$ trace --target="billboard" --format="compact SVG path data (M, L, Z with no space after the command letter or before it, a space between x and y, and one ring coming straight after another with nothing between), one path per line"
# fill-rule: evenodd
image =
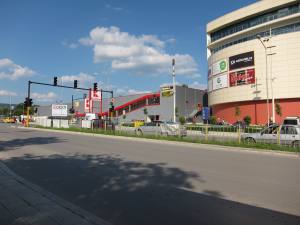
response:
M93 90L92 93L92 94L91 98L95 101L101 101L102 100L101 91L97 91Z
M52 116L55 117L66 117L68 114L67 105L63 105L53 104L52 107Z
M90 100L87 98L85 98L84 101L84 110L85 112L89 112L90 110L91 100Z
M228 87L228 78L227 73L223 73L225 74L222 74L213 78L212 82L213 90L221 89L224 88Z
M223 59L217 62L212 65L212 75L215 75L226 72L228 69L228 64L226 59Z
M232 71L229 75L229 82L231 87L234 86L236 86L248 84L254 84L255 82L255 69L246 69L248 70L244 70L233 72Z
M173 86L169 86L167 87L161 87L161 93L162 97L169 97L173 96Z
M229 57L229 69L232 70L233 70L246 67L253 66L254 66L254 51L250 51L252 52L248 52L236 55Z

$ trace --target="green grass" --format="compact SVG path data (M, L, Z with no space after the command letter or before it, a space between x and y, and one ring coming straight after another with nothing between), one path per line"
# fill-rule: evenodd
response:
M245 142L238 143L238 141L229 141L207 140L202 140L189 137L181 137L153 135L148 135L138 136L133 133L129 133L124 131L106 131L98 129L90 130L92 129L78 128L73 127L69 128L48 128L39 126L35 126L36 128L40 128L53 130L57 130L77 132L97 134L108 135L128 137L132 137L148 139L162 140L171 141L175 141L191 143L207 144L225 146L231 147L252 148L266 150L271 150L287 152L293 152L300 153L300 148L294 148L287 146L279 145L275 144L255 143L243 143Z

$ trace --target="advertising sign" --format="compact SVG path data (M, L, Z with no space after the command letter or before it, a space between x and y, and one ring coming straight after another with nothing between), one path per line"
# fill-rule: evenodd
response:
M52 116L55 117L66 117L68 114L67 105L63 105L53 104L52 107Z
M218 76L213 78L213 82L212 87L213 85L213 90L215 90L228 87L228 78L227 73L223 73L225 74L222 74Z
M210 107L203 107L202 110L202 119L205 120L209 120L210 118Z
M254 51L250 51L252 52L248 52L233 56L232 55L229 59L229 69L232 70L233 70L246 67L253 66L254 66Z
M91 98L95 101L101 101L102 97L101 95L101 91L92 91L92 97Z
M167 86L169 87L161 87L161 93L162 97L169 97L173 96L173 87L171 86Z
M89 112L90 111L90 107L91 101L90 100L86 98L85 100L84 98L84 110L85 112Z
M247 70L243 70L235 72L231 72L229 75L230 82L229 80L229 82L231 87L233 86L237 86L247 84L254 84L255 82L255 69L249 69Z
M223 59L213 64L212 69L212 75L215 75L226 72L228 69L228 65L226 64L228 64L226 59Z

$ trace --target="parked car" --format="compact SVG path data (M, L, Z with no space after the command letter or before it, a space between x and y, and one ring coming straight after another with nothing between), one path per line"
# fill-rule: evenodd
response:
M244 121L237 121L231 125L236 128L245 129L247 125L246 124Z
M288 145L294 147L300 147L300 126L294 125L284 125L280 126L276 124L273 124L268 127L264 128L261 132L257 133L245 134L242 135L242 139L247 142L250 143L257 143L255 142L263 143L267 143L274 144L278 143L279 140L282 145Z
M136 134L140 136L145 135L156 135L175 136L185 136L187 135L187 131L185 127L183 126L179 126L179 124L159 121L155 121L153 122L145 123L145 124L135 129Z
M286 117L283 122L283 125L296 125L300 126L300 117Z

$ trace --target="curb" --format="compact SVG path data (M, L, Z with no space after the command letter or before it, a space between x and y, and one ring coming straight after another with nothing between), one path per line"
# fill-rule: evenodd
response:
M42 131L46 132L61 133L77 135L81 135L93 137L99 137L111 139L125 140L142 142L151 143L163 144L180 146L184 147L189 146L187 147L199 148L199 146L205 147L210 150L222 151L232 151L248 153L265 154L276 156L283 156L296 158L300 158L300 153L290 152L286 152L275 150L261 149L251 148L247 148L231 146L226 146L210 144L194 143L175 141L164 140L160 140L144 138L130 137L120 136L108 135L92 133L78 132L74 131L56 130L39 128L27 127L19 127L17 128L25 129L29 129ZM217 147L219 149L214 149Z

